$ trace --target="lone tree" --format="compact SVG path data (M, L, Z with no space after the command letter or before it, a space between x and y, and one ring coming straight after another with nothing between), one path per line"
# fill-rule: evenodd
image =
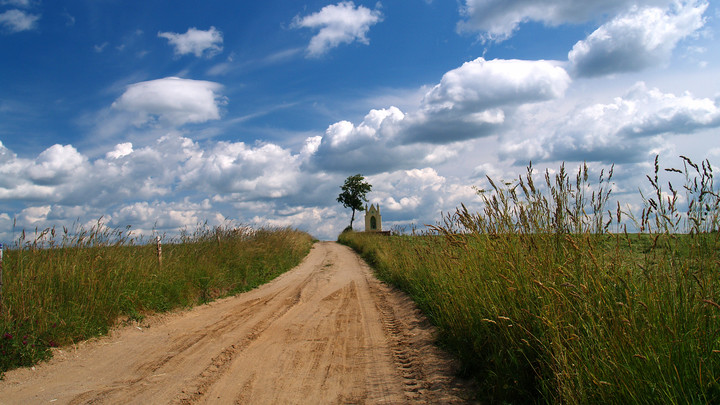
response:
M366 194L372 189L372 185L366 182L364 176L357 174L347 178L341 187L342 191L338 196L337 201L343 204L344 208L352 208L352 215L349 229L352 229L352 225L354 220L356 211L364 211L363 202L367 202Z

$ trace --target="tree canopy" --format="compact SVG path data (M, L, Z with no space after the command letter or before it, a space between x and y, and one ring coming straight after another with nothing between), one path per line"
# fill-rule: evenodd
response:
M352 209L352 215L350 225L351 229L354 220L356 211L364 211L363 202L367 202L366 194L372 189L372 185L367 182L362 174L356 174L347 178L341 188L342 192L338 196L337 201L341 203L346 208Z

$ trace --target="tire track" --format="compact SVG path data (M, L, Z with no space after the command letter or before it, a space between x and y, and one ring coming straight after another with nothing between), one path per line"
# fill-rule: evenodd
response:
M404 393L407 403L459 404L470 402L464 398L468 397L469 382L457 378L457 363L433 344L434 329L407 296L397 293L394 288L386 285L373 278L369 281L372 294L384 328L390 341L393 359L397 372L402 376ZM396 313L396 308L402 311L402 316Z
M384 295L376 294L373 296L376 300L375 304L377 309L381 315L381 321L388 337L391 343L391 350L396 369L401 376L403 381L403 388L405 396L408 400L417 400L424 394L427 388L423 383L422 360L408 342L412 339L405 326L397 317L393 308L387 301Z
M284 301L269 317L262 319L251 328L251 332L240 341L227 347L219 354L212 359L210 364L198 376L193 379L193 387L188 389L183 389L181 393L171 402L174 404L191 404L197 402L205 395L208 390L228 369L231 363L235 357L253 343L262 333L266 331L271 324L284 315L300 302L304 288L310 281L314 273L311 273L301 284L294 288L290 295ZM265 300L266 304L279 296L284 290ZM255 307L251 306L248 311Z
M277 301L278 297L292 290L289 307L280 306L267 318L262 319L253 326L249 335L236 344L226 347L218 354L212 358L209 364L197 378L201 382L195 390L189 390L196 395L190 395L186 393L187 389L181 391L182 396L199 397L198 393L205 392L201 387L209 385L209 380L216 374L224 369L223 365L229 361L254 340L266 327L261 324L269 323L283 314L299 301L303 289L309 281L310 275L299 285L286 287L268 296L247 301L238 311L234 308L230 311L228 316L223 317L202 330L182 334L175 338L168 349L160 353L161 357L144 362L136 367L136 377L131 379L116 381L110 384L110 388L94 391L87 391L71 399L68 403L73 405L84 404L101 403L120 393L129 396L138 396L149 387L148 380L157 375L161 368L174 368L175 364L184 361L192 350L200 351L204 345L210 344L214 337L225 335L244 323L258 312L258 308L264 308ZM177 403L192 403L186 401Z

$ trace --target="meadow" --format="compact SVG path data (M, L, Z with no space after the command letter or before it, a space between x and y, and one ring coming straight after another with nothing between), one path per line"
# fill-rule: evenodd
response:
M387 236L352 232L341 233L339 241L356 249L375 269L379 277L410 294L438 329L440 344L461 358L464 374L475 379L480 402L539 403L720 403L720 202L709 161L699 165L683 157L684 167L660 170L656 159L654 172L647 176L653 192L642 196L644 207L637 215L611 199L612 170L600 173L599 182L592 184L585 165L573 177L562 168L553 176L548 171L537 185L532 167L514 181L506 183L491 182L492 190L477 190L484 202L480 212L470 212L464 205L421 234ZM663 173L677 175L684 183L679 187L660 185Z
M64 230L47 229L28 235L23 231L14 244L4 251L0 311L0 373L21 366L29 366L51 356L51 348L69 344L107 333L111 327L123 322L141 321L148 314L191 306L252 289L274 278L297 265L309 251L314 239L306 233L290 229L260 229L199 226L192 234L184 231L178 238L162 241L160 256L155 241L133 236L129 229L111 229L99 222L89 229Z

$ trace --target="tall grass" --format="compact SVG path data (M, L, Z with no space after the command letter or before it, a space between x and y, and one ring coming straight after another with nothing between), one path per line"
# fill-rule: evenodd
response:
M535 184L532 167L514 182L501 185L491 181L492 191L478 190L485 204L481 212L471 213L464 206L444 218L425 235L384 237L370 234L344 233L339 239L357 249L374 265L380 276L409 292L439 329L442 343L461 357L467 373L477 377L480 398L487 401L571 403L720 403L720 201L709 162L697 165L685 157L682 169L666 169L682 176L683 187L663 189L658 178L661 173L656 159L654 173L648 177L653 193L642 197L645 206L637 218L619 204L609 208L611 171L592 186L586 165L572 179L563 168L553 177L547 171L540 186ZM628 234L626 224L642 232Z
M3 293L0 311L0 373L12 368L31 365L49 356L49 348L104 334L119 320L140 320L147 313L189 306L251 289L292 268L309 252L313 240L308 234L290 229L210 228L204 225L190 234L186 232L162 245L162 262L158 257L156 244L133 236L128 229L109 229L99 220L92 228L58 232L53 227L28 236L25 231L4 255Z

